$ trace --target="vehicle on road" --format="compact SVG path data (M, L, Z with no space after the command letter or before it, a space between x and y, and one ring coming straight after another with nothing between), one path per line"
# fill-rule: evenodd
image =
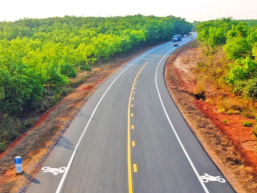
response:
M172 41L175 42L181 41L182 37L182 35L181 34L177 34L173 36Z
M174 44L175 48L177 46L179 46L178 42L175 42Z

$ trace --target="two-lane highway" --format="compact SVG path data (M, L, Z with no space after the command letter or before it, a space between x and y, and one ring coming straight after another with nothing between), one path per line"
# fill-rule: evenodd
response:
M154 48L139 56L124 66L104 82L88 100L44 163L43 167L29 187L27 193L57 193L61 192L70 193L174 193L179 192L184 193L188 192L193 193L229 193L234 191L210 159L189 128L170 96L164 83L163 72L165 63L170 54L176 49L171 42ZM187 43L191 39L187 37L182 40L181 44Z

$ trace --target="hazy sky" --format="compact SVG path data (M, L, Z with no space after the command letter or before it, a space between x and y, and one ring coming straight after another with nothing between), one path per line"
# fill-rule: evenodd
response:
M235 19L257 19L257 0L125 0L127 1L121 0L0 0L0 21L12 21L24 18L43 18L59 16L60 17L67 15L82 16L121 16L138 14L147 15L163 16L172 15L184 18L188 21L192 22L193 20L202 21L225 17L232 17Z

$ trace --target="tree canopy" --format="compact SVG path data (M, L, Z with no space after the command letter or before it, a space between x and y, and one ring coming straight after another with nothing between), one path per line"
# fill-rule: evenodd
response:
M50 90L57 94L60 87L69 83L69 78L75 78L79 70L91 70L90 66L103 61L107 61L121 54L125 54L135 49L171 40L173 35L178 33L183 34L187 34L192 28L193 25L181 18L172 16L162 17L135 15L136 16L116 17L76 17L66 16L62 18L58 17L43 19L24 19L13 22L0 22L0 111L5 113L18 114L26 109L28 111L34 102L42 100L43 96L48 94Z

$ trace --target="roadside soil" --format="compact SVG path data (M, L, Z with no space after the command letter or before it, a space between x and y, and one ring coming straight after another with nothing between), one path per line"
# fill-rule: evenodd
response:
M77 78L85 80L81 85L76 88L73 92L64 98L57 104L45 113L41 115L40 119L34 124L34 126L11 144L9 146L7 150L0 154L0 193L21 193L26 192L27 188L40 169L43 163L50 153L69 125L81 108L91 95L103 81L116 71L122 66L129 62L129 61L149 48L142 50L123 58L117 59L111 62L98 65L92 69L92 72L84 72L79 74ZM21 156L23 160L23 174L17 175L14 166L14 157L18 155ZM92 74L91 78L85 78ZM79 80L72 80L73 83Z
M240 115L236 115L223 113L219 113L216 106L210 104L203 100L197 100L193 93L196 86L197 75L194 72L194 68L196 67L201 55L196 40L192 43L180 48L166 61L165 74L166 85L171 95L191 129L209 155L230 183L236 192L245 193L257 193L257 143L252 133L252 128L243 126L242 123L246 121L253 123L254 119L248 119ZM213 89L213 85L209 85L207 89L207 93L216 92L217 90Z

